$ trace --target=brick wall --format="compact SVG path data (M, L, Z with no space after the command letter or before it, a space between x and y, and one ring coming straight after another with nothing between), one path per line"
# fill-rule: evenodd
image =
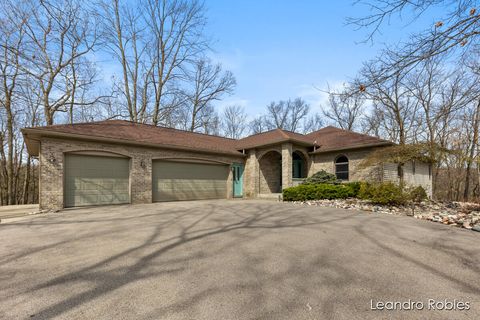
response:
M243 187L244 189L244 197L250 198L255 196L258 192L259 188L259 164L257 158L257 151L254 149L249 149L248 154L245 164Z
M134 146L111 144L83 141L43 138L41 142L39 158L40 162L40 208L57 210L63 208L63 188L64 154L69 152L88 151L99 151L115 153L126 156L130 158L130 194L132 203L148 203L152 202L152 159L171 159L175 158L190 159L196 159L219 162L230 164L234 162L243 164L246 160L242 157L229 156L174 150L146 148ZM230 169L227 184L227 197L232 197L232 174Z
M342 155L346 156L349 160L349 181L381 181L381 166L372 166L364 168L360 168L359 165L373 149L361 149L359 150L350 150L317 154L313 155L313 162L310 169L309 176L321 170L335 174L335 159Z
M282 158L281 154L276 151L270 151L263 154L259 161L259 193L263 194L272 193L276 193L281 192L282 168Z
M345 155L349 160L349 181L390 181L399 183L397 165L395 164L387 164L363 168L359 168L359 165L368 154L375 149L360 149L340 152L333 152L318 154L313 156L313 163L310 169L309 176L321 170L324 170L331 173L335 173L335 159L341 155ZM404 179L406 184L410 186L423 186L431 198L432 193L432 179L428 163L415 162L415 174L413 168L413 163L410 162L404 165Z

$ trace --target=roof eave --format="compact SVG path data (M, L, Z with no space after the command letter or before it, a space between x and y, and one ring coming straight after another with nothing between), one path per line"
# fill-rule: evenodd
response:
M348 150L357 149L361 149L370 147L385 146L393 145L394 143L386 141L384 142L372 143L359 145L355 145L338 148L321 149L321 147L314 151L308 153L310 154L318 154L331 152Z
M315 145L312 143L308 143L300 140L290 139L286 139L280 141L263 143L261 144L254 144L242 146L238 146L236 150L245 150L257 148L261 147L265 147L274 145L286 143L290 142L295 144L304 146L308 147L312 147Z
M124 144L154 148L161 148L186 151L192 151L192 148L184 147L175 145L150 143L117 138L117 139L89 135L68 133L62 132L57 132L32 128L25 128L21 130L22 132L27 146L27 150L30 155L38 156L38 149L35 148L35 143L39 144L41 137L62 138L68 138L78 140L97 141L106 142L114 144ZM213 150L202 148L195 148L194 151L212 154L218 154L242 157L247 157L240 152L231 150L233 152Z

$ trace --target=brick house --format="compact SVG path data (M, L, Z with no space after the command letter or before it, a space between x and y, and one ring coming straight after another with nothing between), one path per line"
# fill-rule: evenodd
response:
M278 129L246 137L238 140L118 120L27 128L22 131L29 155L38 156L40 165L40 208L45 209L61 209L67 207L127 203L147 203L163 201L245 197L249 198L275 196L284 188L296 185L304 178L322 169L336 174L338 178L347 181L371 180L380 181L398 181L396 164L388 164L359 169L358 165L371 150L392 145L389 141L332 127L327 127L305 135ZM404 176L407 184L423 186L431 194L431 172L428 163L406 163Z

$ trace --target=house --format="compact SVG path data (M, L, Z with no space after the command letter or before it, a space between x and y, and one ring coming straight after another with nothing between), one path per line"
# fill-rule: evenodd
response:
M22 131L29 154L39 157L40 169L40 208L45 209L59 209L67 207L128 203L148 203L160 201L273 196L284 188L296 185L304 178L322 169L334 173L342 180L398 180L396 165L375 166L359 169L358 165L371 150L392 145L389 141L332 127L327 127L305 135L278 129L249 136L239 140L119 120L26 128ZM410 184L421 185L431 194L431 174L429 165L425 163L408 163L405 168L405 181Z

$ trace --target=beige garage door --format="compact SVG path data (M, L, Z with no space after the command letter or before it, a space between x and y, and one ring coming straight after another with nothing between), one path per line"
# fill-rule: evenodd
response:
M153 161L153 201L197 200L200 199L219 199L227 197L227 188L228 166L224 165L197 163L163 161Z
M94 156L86 155L66 155L65 160L65 207L129 203L129 159L117 157Z

